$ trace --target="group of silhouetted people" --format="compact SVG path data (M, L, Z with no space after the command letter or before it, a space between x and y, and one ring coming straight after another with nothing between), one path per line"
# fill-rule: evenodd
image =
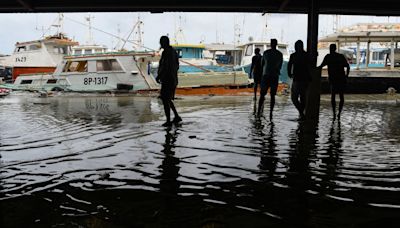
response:
M269 116L272 120L275 101L275 96L278 90L279 78L283 62L283 54L277 49L278 43L276 39L271 39L270 48L261 55L259 47L255 49L255 56L253 56L250 72L254 79L254 100L257 101L257 88L260 87L260 98L258 104L257 116L261 116L264 106L265 97L269 89L270 97L270 108ZM182 120L177 111L173 102L178 81L179 57L175 49L171 45L167 36L160 37L160 44L163 50L159 64L158 73L156 81L161 84L160 97L163 103L166 121L162 126L168 127L175 123L181 122ZM305 119L305 111L307 99L307 91L312 78L312 67L310 57L304 49L303 41L299 40L295 42L295 52L291 54L287 67L288 76L293 79L291 89L291 100L298 111L300 120ZM333 111L334 119L336 118L336 104L335 97L338 93L340 98L339 107L338 118L340 118L344 103L344 93L346 86L347 78L349 74L350 67L344 55L337 53L335 44L330 44L330 53L326 55L322 63L318 68L321 69L325 66L328 66L328 77L331 90L331 102ZM171 108L174 114L174 118L171 122L170 112Z
M277 92L279 80L279 76L281 71L283 60L283 55L277 48L278 43L276 39L271 39L270 44L271 48L267 50L261 56L259 47L255 49L255 56L253 56L250 72L254 80L254 100L257 101L257 89L260 85L260 97L258 107L257 116L261 116L266 95L268 90L270 91L270 106L269 115L272 120L275 102L275 96ZM302 120L305 118L305 113L307 94L312 78L312 67L310 57L304 49L303 41L299 40L295 42L295 52L291 54L287 67L288 76L292 78L291 93L291 99L299 114L299 119ZM331 90L331 101L334 119L336 118L336 104L335 97L338 93L340 98L338 118L340 118L344 102L344 93L346 86L347 78L349 74L350 67L344 55L337 53L335 44L330 44L330 53L326 55L322 63L318 68L321 69L325 66L328 66L328 77ZM343 69L346 68L346 73Z

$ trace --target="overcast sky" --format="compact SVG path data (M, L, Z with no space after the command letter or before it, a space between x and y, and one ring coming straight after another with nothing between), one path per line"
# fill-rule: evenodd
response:
M186 43L198 43L202 41L206 43L213 43L217 42L233 43L235 35L235 26L240 29L241 41L246 42L250 36L255 40L260 40L267 23L267 30L264 39L277 38L279 42L286 42L292 47L294 42L299 39L306 41L307 15L269 14L266 19L261 14L249 13L166 13L160 14L140 13L141 20L143 21L144 41L145 46L156 49L160 46L158 42L161 35L168 35L173 38L178 27L182 28ZM47 36L56 33L55 27L48 31L59 15L51 12L51 14L0 14L0 26L2 30L0 49L0 54L9 54L13 51L15 43L32 40L41 39L44 27ZM93 27L98 28L107 32L126 38L138 18L139 13L89 13L93 16L92 23ZM73 21L84 23L88 13L64 13L64 32L71 38L83 44L87 39L88 28ZM399 22L399 17L340 16L338 25L341 27L364 22ZM333 32L334 15L322 15L320 18L319 35L323 36ZM107 34L94 30L93 32L95 42L111 48L116 46L118 40ZM127 44L128 50L133 46Z

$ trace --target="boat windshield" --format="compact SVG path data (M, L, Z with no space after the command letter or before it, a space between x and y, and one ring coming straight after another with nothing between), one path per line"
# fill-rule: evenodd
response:
M259 48L260 50L261 55L264 51L264 45L255 45L255 48Z
M101 71L122 71L122 68L116 59L108 59L106 60L97 60L96 63L96 67L98 72Z
M288 55L288 51L286 47L278 46L278 50L284 55Z
M87 72L87 61L67 61L64 67L63 72Z
M253 45L248 45L246 48L245 55L247 56L251 56L253 53Z

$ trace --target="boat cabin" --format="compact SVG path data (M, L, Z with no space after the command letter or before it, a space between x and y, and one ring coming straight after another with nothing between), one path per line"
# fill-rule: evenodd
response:
M269 42L252 42L242 45L241 46L243 50L243 56L250 56L252 57L255 53L255 49L259 47L261 55L265 50L267 50L271 48L271 47ZM289 53L287 49L287 44L278 44L278 45L277 49L285 56L286 54L286 57Z
M107 48L106 46L100 45L78 45L80 46L76 46L72 47L72 55L88 55L93 54L106 53L108 49Z
M236 65L240 63L241 61L242 53L242 49L232 44L207 44L204 52L205 54L205 58L215 59L217 63L223 65Z
M175 48L178 53L179 57L179 58L186 59L203 59L204 57L203 52L205 48L205 45L199 44L200 45L188 44L172 44L171 46Z
M71 47L79 43L67 38L64 34L60 33L53 36L49 36L39 40L24 42L17 42L15 45L15 49L12 55L9 56L5 59L3 64L13 68L13 80L15 80L18 76L22 74L45 73L50 73L54 71L58 63L62 60L65 55L70 55L72 50Z

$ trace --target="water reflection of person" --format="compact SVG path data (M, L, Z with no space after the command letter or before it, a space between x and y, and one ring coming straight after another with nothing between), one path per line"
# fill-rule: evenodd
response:
M286 177L287 184L289 188L291 198L288 207L290 207L290 211L297 212L288 214L289 220L294 222L301 227L309 227L311 218L309 212L310 210L307 190L309 190L311 185L311 175L309 163L314 154L316 149L317 129L317 122L299 122L297 129L292 132L289 137L289 165Z
M337 169L340 162L340 156L343 152L342 147L341 126L339 121L335 127L335 121L333 121L329 132L329 136L327 142L327 151L326 149L327 156L322 158L321 161L325 170L325 171L321 179L321 192L334 188L335 183L334 181L337 175Z
M165 136L165 142L163 146L162 152L165 156L159 168L161 173L160 180L160 191L164 193L177 195L180 185L177 180L179 173L179 158L176 158L174 149L178 134L178 129L171 130L167 128Z
M260 145L260 155L261 157L259 166L258 166L260 170L266 173L265 178L269 179L273 179L276 169L278 160L276 150L277 144L276 144L274 124L272 121L269 125L269 131L266 133L264 133L264 126L260 121L256 121L252 124L254 125L255 133L259 138L258 144Z

